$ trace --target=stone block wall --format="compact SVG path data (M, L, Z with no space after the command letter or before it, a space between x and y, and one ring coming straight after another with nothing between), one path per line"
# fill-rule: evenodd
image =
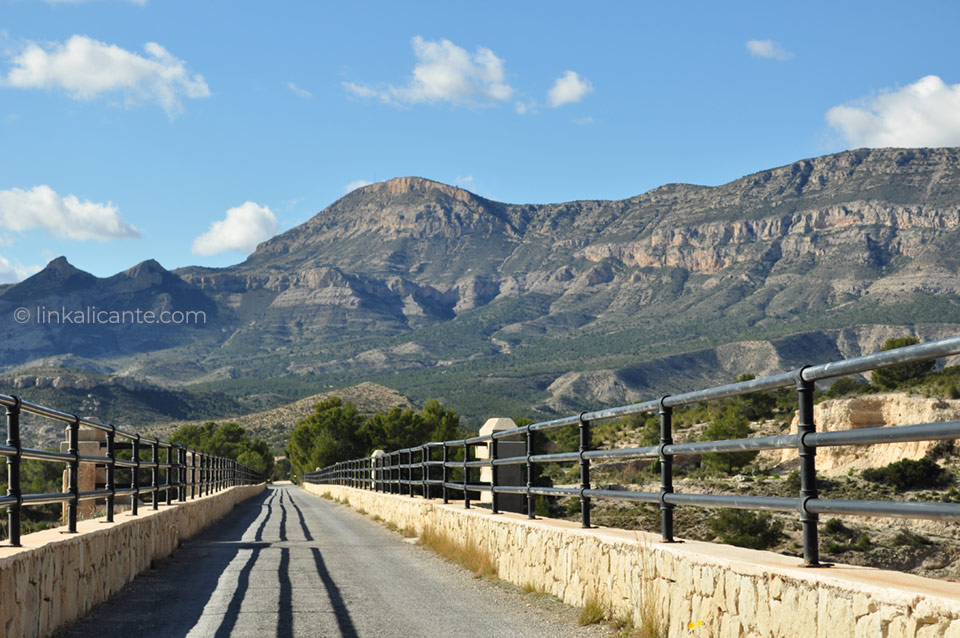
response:
M0 636L29 638L47 636L58 628L75 620L117 592L154 561L170 554L182 540L192 537L227 513L238 503L263 491L266 485L234 487L219 493L171 506L162 505L156 512L144 507L136 518L126 513L116 514L114 523L107 524L101 519L80 521L77 534L64 534L65 528L47 530L22 536L22 548L0 547Z
M494 514L479 508L467 510L456 504L336 486L304 485L308 492L332 496L418 534L427 526L485 548L496 558L499 577L520 586L546 591L571 605L581 606L592 597L618 617L631 616L638 625L644 615L655 614L666 619L669 636L712 636L718 638L844 638L960 638L960 583L927 579L897 572L842 565L819 569L804 568L798 558L717 544L692 541L664 545L655 534L603 528L585 530L568 521L544 519L531 520L520 514Z

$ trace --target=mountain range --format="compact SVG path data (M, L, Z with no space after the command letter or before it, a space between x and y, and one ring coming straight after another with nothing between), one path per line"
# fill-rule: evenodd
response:
M960 148L936 149L863 149L799 161L713 187L672 183L621 201L590 200L551 204L506 204L423 178L403 177L356 189L304 223L260 244L244 262L224 268L190 267L169 271L151 259L112 277L96 278L59 258L24 282L0 287L0 316L12 317L19 307L32 312L86 307L203 313L204 322L187 325L85 325L5 321L0 324L0 359L6 378L39 365L80 368L155 384L217 391L237 397L270 390L294 399L363 381L376 381L418 401L437 396L475 421L490 415L547 415L729 380L742 372L758 373L876 350L886 337L914 333L926 339L955 333L960 322Z

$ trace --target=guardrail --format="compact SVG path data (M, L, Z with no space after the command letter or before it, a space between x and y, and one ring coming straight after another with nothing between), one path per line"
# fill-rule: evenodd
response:
M122 430L110 425L29 402L18 397L0 394L0 405L5 407L7 431L6 445L0 445L0 456L6 457L8 472L7 496L0 496L0 506L8 509L10 546L20 546L21 510L23 506L66 502L68 533L77 532L78 507L81 500L104 498L106 505L106 522L113 522L116 497L129 495L131 515L137 515L140 495L151 494L152 509L158 509L160 494L164 493L167 506L173 503L173 493L180 502L195 498L234 486L262 482L264 476L233 460L189 449L184 446ZM20 417L23 412L66 424L68 428L68 451L62 452L26 448L21 445L20 430ZM68 486L66 491L41 494L22 494L20 469L22 458L64 463L68 470ZM106 433L106 456L84 455L79 453L79 432L81 426ZM105 488L79 491L79 468L81 463L105 467ZM117 468L129 470L129 487L117 487ZM140 470L150 470L150 482L146 486L140 483ZM141 460L141 451L150 450L150 460ZM118 452L130 450L129 459L119 458ZM166 449L166 461L160 459L160 449ZM160 482L160 472L164 471L164 481ZM117 436L129 442L116 442Z
M660 504L662 541L673 542L673 509L679 505L798 512L802 525L804 564L819 567L818 519L819 514L960 520L960 503L823 499L818 496L815 459L818 447L955 439L960 438L960 421L955 421L817 433L813 417L815 382L960 353L960 336L945 339L814 366L759 378L608 409L598 410L465 439L428 443L375 456L345 461L303 476L307 482L336 484L398 493L404 490L412 497L418 487L421 495L430 498L438 487L446 504L451 490L462 492L465 507L470 507L471 492L491 491L493 513L498 513L498 494L525 494L527 515L534 519L534 496L579 496L582 527L590 527L590 500L600 498ZM800 462L800 490L797 498L678 493L673 488L673 456L796 448ZM795 434L675 444L672 435L673 408L795 385L798 402L798 430ZM660 418L660 445L619 449L590 449L590 427L592 422L657 411ZM661 480L659 493L593 489L590 482L591 460L659 459ZM577 462L580 468L580 488L545 487L533 485L536 463ZM571 425L579 428L579 449L574 452L534 454L535 433ZM526 486L499 486L498 468L509 465L526 465ZM523 438L526 442L526 456L499 457L498 440ZM472 482L471 470L489 466L492 478L489 483ZM489 446L489 459L471 459L473 447ZM451 481L451 470L460 468L462 481ZM461 450L460 459L453 460L451 450ZM435 450L441 450L441 459L435 459Z

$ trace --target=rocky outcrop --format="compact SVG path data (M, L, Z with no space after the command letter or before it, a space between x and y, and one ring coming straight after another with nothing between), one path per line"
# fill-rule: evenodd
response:
M900 393L888 393L829 400L817 404L814 409L814 420L818 431L836 431L880 427L890 427L948 421L960 419L960 400L949 401ZM844 475L850 470L857 471L874 467L882 467L902 459L920 459L935 445L936 440L885 444L818 448L816 463L818 473L828 476ZM782 463L797 458L794 450L782 450L780 457ZM796 433L798 419L794 418L790 431Z

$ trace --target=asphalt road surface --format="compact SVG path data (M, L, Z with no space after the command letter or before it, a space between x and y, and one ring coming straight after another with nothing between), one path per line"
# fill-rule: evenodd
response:
M115 597L94 609L89 615L57 634L57 638L155 637L345 637L508 637L540 638L610 636L606 628L577 626L567 608L478 579L345 506L326 501L290 485L278 485L239 505L226 517L143 574Z

